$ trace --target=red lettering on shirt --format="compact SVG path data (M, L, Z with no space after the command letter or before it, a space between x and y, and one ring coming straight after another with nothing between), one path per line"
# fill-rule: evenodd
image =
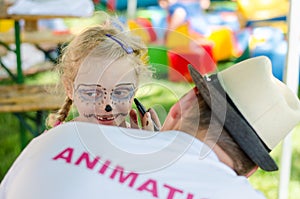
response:
M158 198L158 194L157 183L155 180L150 179L148 180L139 187L136 189L139 191L147 191L151 193L153 197L154 197Z
M124 173L124 168L120 167L121 166L116 166L111 175L110 178L113 179L117 176L118 172L120 174L119 181L120 183L124 183L127 179L131 179L129 185L129 187L132 187L134 184L138 176L138 174L133 172L127 173L129 174L125 176Z
M53 158L53 160L62 159L63 159L67 162L65 163L71 163L73 153L74 149L72 148L66 148L66 149Z
M111 163L111 161L107 160L105 162L99 170L98 172L102 174L104 174L107 169Z
M92 169L93 169L95 165L96 165L100 158L96 156L93 161L90 161L90 158L88 153L87 152L83 152L82 154L75 163L75 165L79 165L80 163L84 161L86 164L87 168Z
M138 173L127 171L129 172L123 170L125 169L121 166L112 166L112 162L110 160L100 161L100 157L96 156L93 160L88 152L82 152L81 154L74 163L74 165L85 164L86 168L91 170L95 169L98 164L100 167L97 173L104 174L111 171L109 178L113 180L113 179L117 179L116 183L117 182L121 184L128 182L128 186L140 192L144 191L148 192L155 198L161 198L172 199L181 194L180 198L193 199L194 195L193 194L184 192L182 189L176 188L167 184L163 184L163 186L159 187L157 181L153 179L139 179L141 184L140 186L136 185L136 182L139 176ZM74 148L68 147L51 159L56 160L62 159L67 163L71 163L73 158ZM167 189L167 194L163 196L158 196L158 188L163 189ZM205 199L204 197L200 199Z
M183 193L183 191L179 189L177 189L168 185L164 184L163 186L169 189L169 193L168 194L167 199L173 199L176 192Z

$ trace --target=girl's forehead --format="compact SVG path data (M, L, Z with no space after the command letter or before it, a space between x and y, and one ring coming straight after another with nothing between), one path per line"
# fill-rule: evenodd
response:
M137 81L137 75L134 62L127 57L123 57L118 59L109 58L105 57L92 57L85 60L80 67L75 80L74 84L96 84L100 85L104 87L111 88L118 84L129 83L136 85Z

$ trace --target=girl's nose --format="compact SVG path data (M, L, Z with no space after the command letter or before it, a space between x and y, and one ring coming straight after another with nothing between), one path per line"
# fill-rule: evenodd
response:
M108 112L112 111L112 108L108 103L105 108L105 111Z

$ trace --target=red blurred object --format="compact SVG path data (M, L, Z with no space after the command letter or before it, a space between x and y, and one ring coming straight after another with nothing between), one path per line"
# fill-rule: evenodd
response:
M152 24L150 20L146 18L140 18L140 17L136 19L136 22L140 25L145 29L148 31L150 39L150 42L152 42L156 41L157 37L156 38L156 34L152 26Z
M194 66L202 75L211 73L216 71L217 68L215 59L213 57L213 52L212 50L213 46L209 44L204 44L196 51L197 50L192 50L187 48L185 49L181 48L175 49L170 49L168 52L169 70L168 77L170 81L176 82L185 81L192 82L192 80L188 70L188 64L190 64Z
M52 31L54 35L66 35L71 34L70 30L56 30Z

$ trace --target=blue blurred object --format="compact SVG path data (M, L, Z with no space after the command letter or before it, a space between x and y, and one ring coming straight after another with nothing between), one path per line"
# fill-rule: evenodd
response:
M184 22L182 21L180 22L180 26L181 25L187 21L189 25L189 29L200 34L204 36L207 36L211 34L211 29L204 11L201 6L201 4L197 1L191 1L193 2L187 1L176 1L176 2L169 5L167 9L168 9L168 14L171 19L173 19L174 15L176 15L175 17L176 19L177 14L176 14L179 9L183 10L185 13L185 17ZM179 26L179 24L176 25ZM172 23L174 22L169 22Z
M150 6L146 9L139 9L137 12L137 17L139 17L146 18L150 20L153 28L159 40L164 38L164 34L167 27L167 15L166 11L158 6Z
M259 40L265 40L259 44L251 51L251 55L254 57L264 55L271 59L272 65L272 72L275 77L281 81L283 81L284 67L285 69L286 61L287 47L287 42L284 38L284 34L283 33L280 29L272 27L258 27L253 30L253 37L255 37ZM300 85L300 81L299 79L299 83Z
M287 17L285 16L278 16L280 17L276 17L269 19L255 20L251 20L247 21L246 25L245 26L247 27L254 26L259 23L264 22L270 22L283 21L287 21Z
M279 80L283 81L283 75L286 62L287 44L287 42L285 41L280 41L273 50L272 55L271 53L272 69L273 75L279 79Z
M235 12L227 11L212 11L214 12L210 12L206 13L206 17L208 22L210 25L221 26L225 26L229 28L234 31L239 31L241 27L240 26L237 15L236 16Z
M98 2L104 5L108 8L113 8L113 10L120 10L118 11L126 10L127 8L127 6L128 0L113 0L115 1L109 0L102 0ZM158 4L157 0L137 0L137 8L146 7L151 6L158 5ZM111 4L112 4L113 2L113 5L108 5Z

